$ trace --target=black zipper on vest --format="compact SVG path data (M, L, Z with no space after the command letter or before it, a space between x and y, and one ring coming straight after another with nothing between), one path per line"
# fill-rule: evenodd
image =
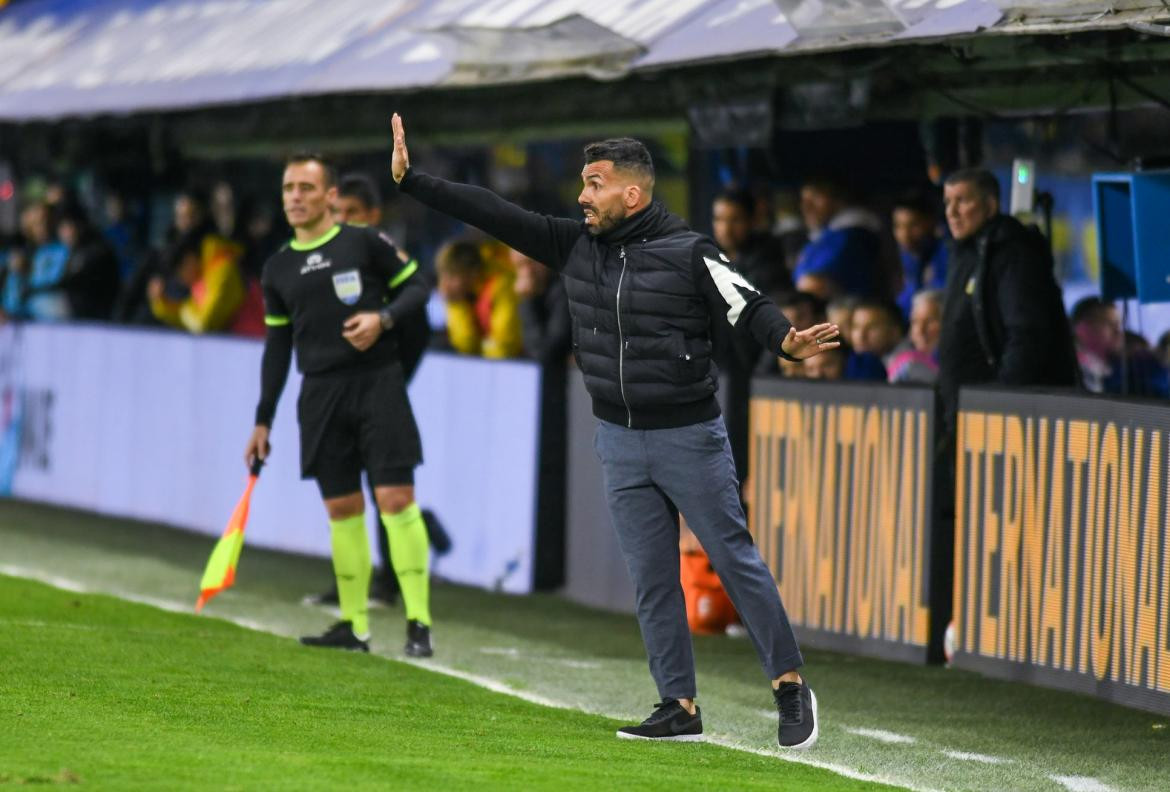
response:
M632 413L624 389L624 355L625 341L622 331L620 309L621 288L626 268L626 254L624 244L619 247L619 257L622 262L622 269L619 277L615 302L616 306L617 324L619 340L619 386L623 401L627 411L627 427L632 429Z

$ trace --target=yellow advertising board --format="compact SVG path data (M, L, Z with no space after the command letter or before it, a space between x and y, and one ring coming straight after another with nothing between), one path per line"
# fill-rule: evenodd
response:
M873 385L759 379L754 384L750 423L749 480L746 489L751 529L763 557L773 573L790 619L802 641L814 646L924 662L930 639L930 568L934 398L931 390Z
M1170 405L1072 396L1034 395L988 390L963 391L957 438L953 652L956 665L1008 678L1076 690L1150 710L1170 713L1170 523L1166 507L1170 496Z

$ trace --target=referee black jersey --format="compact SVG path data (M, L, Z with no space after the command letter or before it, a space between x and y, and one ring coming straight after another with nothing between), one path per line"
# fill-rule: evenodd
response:
M318 239L306 243L290 241L264 264L261 280L264 298L267 332L262 369L261 396L256 415L256 423L270 426L295 348L298 370L307 375L369 370L396 362L398 353L395 333L382 333L372 347L360 352L342 336L344 323L357 312L377 312L388 306L393 317L405 316L421 307L428 299L428 288L417 275L417 262L403 263L389 237L373 228L338 224Z

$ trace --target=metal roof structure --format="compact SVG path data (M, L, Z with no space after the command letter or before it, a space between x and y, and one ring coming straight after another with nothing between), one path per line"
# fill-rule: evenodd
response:
M269 0L26 0L0 7L0 121L14 122L191 109L304 96L509 85L569 78L608 80L701 64L935 42L957 37L1059 34L1130 27L1152 35L1170 35L1170 8L1161 0L673 0Z

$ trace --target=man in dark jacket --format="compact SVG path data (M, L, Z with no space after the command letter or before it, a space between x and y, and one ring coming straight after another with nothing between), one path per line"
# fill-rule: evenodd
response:
M947 221L954 241L948 268L939 351L940 367L939 384L947 430L954 432L959 388L964 385L996 383L1008 386L1074 387L1078 382L1076 354L1049 248L1039 231L999 212L999 184L989 171L972 169L955 172L945 182L944 195Z
M636 739L701 740L702 722L696 705L693 655L680 579L676 505L703 545L745 625L773 687L779 713L778 742L783 746L806 749L817 740L816 699L797 671L803 662L772 576L762 560L747 529L727 437L715 395L709 327L713 317L721 318L777 355L800 360L836 344L837 328L824 324L797 333L778 309L735 270L710 239L695 233L652 198L654 175L650 154L640 142L628 138L587 145L580 202L585 222L543 216L520 209L487 190L453 183L411 171L402 123L395 113L392 173L403 192L484 231L562 274L570 306L573 348L600 423L594 444L603 466L610 512L636 591L636 610L661 702L643 724L621 728L617 736Z
M997 383L1006 386L1074 386L1078 381L1075 351L1048 245L1037 230L999 212L999 183L989 171L972 169L957 171L944 184L945 215L953 240L948 262L939 347L939 432L936 450L935 529L932 542L932 589L950 590L954 535L956 436L960 386ZM935 629L942 629L950 618L945 608L935 615Z

